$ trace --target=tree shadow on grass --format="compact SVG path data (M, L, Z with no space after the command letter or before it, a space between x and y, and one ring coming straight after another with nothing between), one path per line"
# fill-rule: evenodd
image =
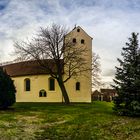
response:
M15 112L15 108L14 107L2 108L0 106L0 111L13 112Z

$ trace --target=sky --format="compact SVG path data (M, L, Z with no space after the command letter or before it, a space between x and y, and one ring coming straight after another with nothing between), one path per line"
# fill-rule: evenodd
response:
M130 36L132 32L140 33L140 0L0 0L0 62L11 61L13 58L12 54L13 50L13 45L14 41L20 40L24 40L30 37L35 34L39 31L40 27L46 27L54 23L65 26L71 30L75 25L80 26L91 36L93 37L93 51L100 56L101 67L102 73L102 80L105 84L107 86L111 83L115 73L115 68L118 64L117 59L121 57L121 51Z

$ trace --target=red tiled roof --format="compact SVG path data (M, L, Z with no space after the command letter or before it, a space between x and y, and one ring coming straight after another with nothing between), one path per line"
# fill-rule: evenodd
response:
M114 89L100 89L101 93L107 92L108 93L112 93L113 91L113 93L117 91Z
M96 90L91 94L94 95L100 95L101 93L97 90Z
M47 70L42 68L36 60L32 61L26 61L17 63L9 64L4 66L3 65L4 71L5 69L9 76L10 75L12 77L20 76L31 75L45 74L49 74L49 70L48 72ZM49 65L49 67L50 65L54 73L56 70L56 68L53 60L49 59L44 61L46 62L45 63Z
M105 95L110 95L110 96L118 94L116 93L118 92L114 89L100 89L101 93Z

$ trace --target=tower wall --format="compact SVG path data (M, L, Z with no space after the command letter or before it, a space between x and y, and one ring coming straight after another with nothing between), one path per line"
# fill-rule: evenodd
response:
M79 76L75 78L73 76L66 84L66 86L69 96L71 102L91 102L92 83L92 75L91 70L90 71L86 71L84 72ZM91 69L92 60L92 39L81 27L77 27L71 31L67 36L67 38L70 38L72 42L74 38L75 39L76 39L75 47L76 47L80 49L82 46L84 49L84 46L87 50L83 55L82 57L87 60L87 62L86 67ZM80 82L80 89L78 92L75 88L76 84L76 82ZM84 43L81 43L81 40L84 40Z

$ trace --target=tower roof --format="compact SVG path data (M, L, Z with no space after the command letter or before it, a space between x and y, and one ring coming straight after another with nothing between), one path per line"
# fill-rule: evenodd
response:
M68 35L74 31L78 29L82 30L86 35L92 39L94 39L89 35L79 26L75 26L67 35Z

